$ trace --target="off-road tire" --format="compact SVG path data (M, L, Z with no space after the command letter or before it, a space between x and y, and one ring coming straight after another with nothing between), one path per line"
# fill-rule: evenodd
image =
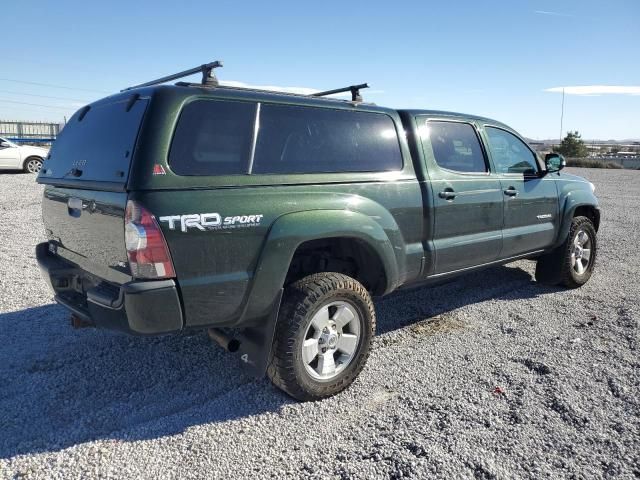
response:
M595 228L592 222L589 218L582 216L578 216L573 218L568 235L563 244L558 247L553 251L540 257L537 262L535 276L538 282L548 285L562 285L568 288L577 288L585 284L592 275L596 260L597 250L597 238ZM574 239L579 231L583 231L588 235L591 242L591 254L588 265L583 274L581 275L573 268L571 259Z
M37 174L42 166L43 162L43 159L39 157L35 156L31 156L26 159L23 163L23 171L26 173L33 173ZM40 163L39 164L39 168L36 169L32 169L31 164L36 162Z
M267 371L269 377L275 385L296 399L304 401L313 401L329 397L342 391L350 385L362 370L369 356L371 341L375 331L375 311L369 292L356 280L343 274L329 272L310 275L295 282L286 288L278 317L271 357ZM344 369L333 378L324 381L313 378L306 370L301 350L309 324L315 313L324 306L335 301L347 302L356 309L360 320L360 338L352 360Z

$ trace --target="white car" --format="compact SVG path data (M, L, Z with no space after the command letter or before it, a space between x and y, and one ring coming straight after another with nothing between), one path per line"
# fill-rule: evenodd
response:
M0 170L23 170L30 173L38 173L42 166L44 160L48 154L48 149L39 147L18 145L4 138L0 137Z

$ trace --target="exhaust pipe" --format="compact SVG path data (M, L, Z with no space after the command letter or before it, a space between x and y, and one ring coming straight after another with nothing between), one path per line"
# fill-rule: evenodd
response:
M219 329L213 328L208 328L208 335L211 339L217 343L223 348L229 352L238 352L240 345L240 341L227 335Z

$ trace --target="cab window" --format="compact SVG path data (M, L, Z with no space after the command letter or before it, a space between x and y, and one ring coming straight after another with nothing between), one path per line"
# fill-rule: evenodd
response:
M537 160L535 155L524 142L514 135L504 130L493 127L486 127L486 131L489 141L489 148L497 173L511 173L529 175L535 175L538 171L538 167Z
M445 121L430 121L425 122L420 129L420 134L424 147L426 142L430 143L434 158L438 166L445 169L465 173L486 173L488 170L483 151L474 127L468 123Z

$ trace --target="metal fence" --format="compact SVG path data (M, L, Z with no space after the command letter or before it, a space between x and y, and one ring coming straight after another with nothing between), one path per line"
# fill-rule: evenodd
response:
M0 120L0 137L6 138L16 143L37 144L43 144L47 145L52 143L62 129L63 124L38 122L10 121L6 121Z

